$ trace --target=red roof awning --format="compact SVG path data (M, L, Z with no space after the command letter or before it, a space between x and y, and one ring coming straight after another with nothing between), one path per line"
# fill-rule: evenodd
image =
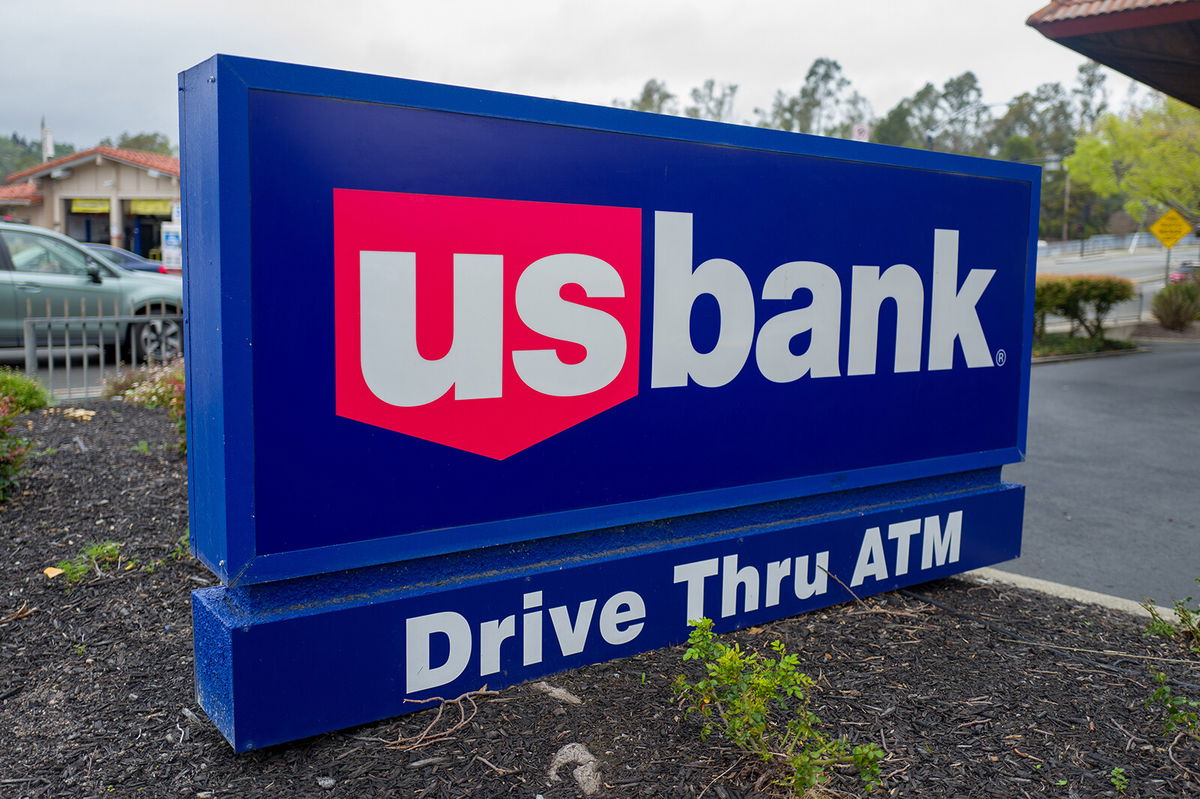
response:
M1134 79L1194 106L1200 107L1200 0L1056 0L1029 17L1026 23L1049 38Z
M41 204L42 197L34 184L26 182L12 185L0 186L0 205L14 206L19 205L23 206Z

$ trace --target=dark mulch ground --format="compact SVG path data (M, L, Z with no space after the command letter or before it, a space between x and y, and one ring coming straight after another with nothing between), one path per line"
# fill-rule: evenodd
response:
M89 422L58 413L31 415L28 434L47 453L35 459L21 496L0 510L2 595L0 611L0 797L330 797L577 796L573 778L549 785L546 771L561 746L581 742L599 759L603 796L710 796L719 799L755 796L756 769L715 737L702 744L695 719L681 719L669 686L681 667L679 647L555 676L549 682L583 700L572 705L527 685L481 699L472 721L439 742L404 752L386 742L418 735L434 717L428 712L235 757L193 701L188 592L211 579L193 559L171 555L186 526L185 463L174 453L172 428L163 413L103 402L86 403L98 413ZM1180 649L1143 636L1143 623L1123 614L996 585L949 579L915 590L976 620L897 594L801 616L731 636L753 648L780 636L820 684L815 708L831 732L886 748L884 795L914 797L1117 797L1111 769L1124 768L1130 797L1200 797L1200 746L1161 734L1159 711L1142 706L1151 689L1147 666L1164 666L1180 680L1200 683L1200 666L1143 659L1181 657ZM44 576L42 569L76 553L86 541L116 540L138 565L71 584ZM836 796L860 793L851 774L838 774L830 786Z

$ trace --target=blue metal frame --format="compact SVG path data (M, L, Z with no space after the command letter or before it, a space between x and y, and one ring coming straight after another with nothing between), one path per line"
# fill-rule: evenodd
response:
M184 209L188 235L184 243L189 437L193 550L225 583L258 583L421 557L486 545L503 544L628 523L997 466L1022 459L1026 432L1029 372L1028 358L1021 361L1016 446L993 450L736 487L459 527L451 544L442 529L265 555L255 548L255 478L250 254L251 239L250 157L248 139L250 93L259 90L415 108L600 131L1023 182L1031 189L1024 316L1031 319L1040 172L1039 167L716 123L227 56L216 56L180 75ZM1026 324L1022 352L1030 352L1033 328Z

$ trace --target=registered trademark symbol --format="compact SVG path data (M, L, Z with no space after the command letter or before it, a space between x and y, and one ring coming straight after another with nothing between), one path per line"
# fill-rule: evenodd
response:
M1003 366L1008 358L1004 349L1000 349L996 351L995 361L998 366Z

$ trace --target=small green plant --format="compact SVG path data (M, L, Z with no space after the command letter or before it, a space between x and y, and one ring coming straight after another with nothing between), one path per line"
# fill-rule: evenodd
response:
M160 365L126 370L116 377L106 381L105 395L149 408L166 408L180 437L179 452L186 455L186 392L183 359L177 359Z
M1143 602L1142 606L1150 615L1147 632L1152 635L1179 642L1193 653L1200 654L1200 607L1194 608L1188 604L1193 602L1192 596L1185 599L1174 602L1173 611L1176 619L1172 622L1163 617L1156 606L1151 602Z
M717 729L734 745L785 772L775 783L791 789L797 796L826 780L826 768L842 764L854 766L870 791L880 785L880 763L885 753L874 743L852 747L845 738L832 739L818 729L820 719L810 708L814 680L798 669L798 656L789 653L778 639L769 645L775 657L744 651L736 644L730 646L718 640L712 629L712 620L702 618L693 622L684 660L695 660L704 666L706 676L692 684L681 674L673 687L687 714L698 713L703 719L701 734L704 739Z
M1180 732L1200 743L1200 702L1175 694L1170 687L1166 675L1161 672L1150 672L1157 685L1151 696L1146 702L1146 706L1157 704L1162 706L1166 713L1163 725L1163 733Z
M120 549L122 545L112 540L85 545L77 555L70 559L61 561L56 566L63 571L63 578L69 583L78 582L92 573L99 575L106 571L111 570L119 566L121 559Z
M175 560L182 560L190 556L190 529L185 529L184 533L177 539L176 544L168 556Z
M0 395L12 398L17 413L29 412L46 407L50 401L50 397L47 391L40 383L20 372L8 367L0 367Z
M1185 332L1200 315L1200 283L1192 281L1183 281L1167 285L1155 295L1151 307L1152 314L1165 329Z
M16 425L16 418L21 412L19 403L8 395L0 394L0 503L11 499L19 485L19 479L25 470L25 461L30 453L30 443L13 432Z
M1129 779L1124 768L1118 766L1111 769L1109 777L1110 782L1119 793L1124 793L1128 787L1129 783Z
M150 450L148 442L144 440L140 440L137 444L132 447L133 450L142 454L147 455L149 454Z

